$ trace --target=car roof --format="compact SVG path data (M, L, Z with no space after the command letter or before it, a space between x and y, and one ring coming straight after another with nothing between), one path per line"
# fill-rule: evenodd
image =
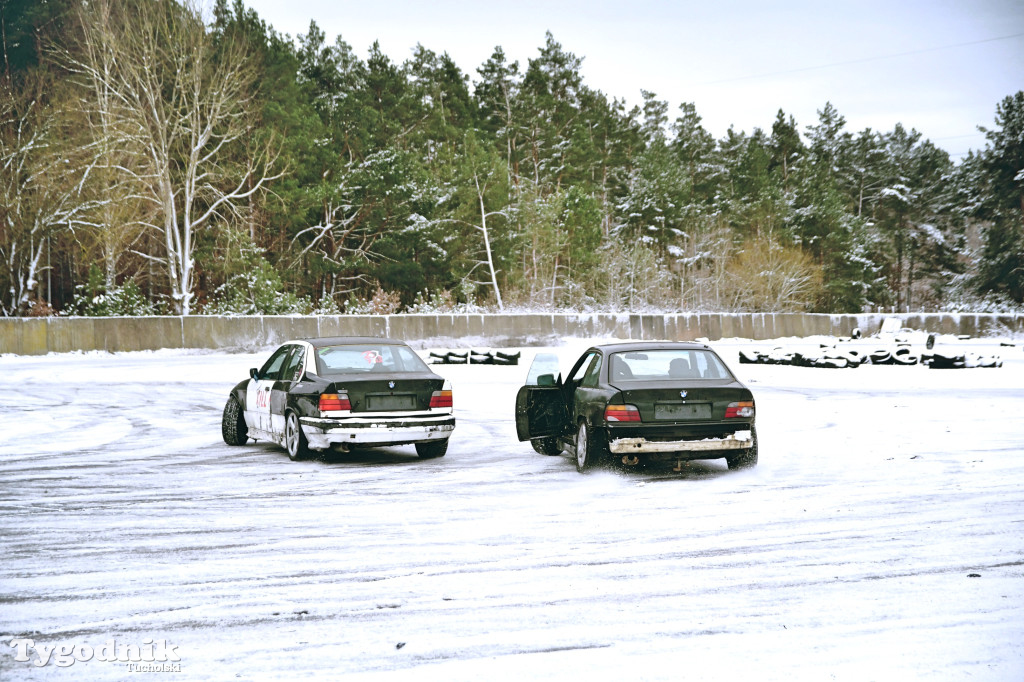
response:
M602 351L611 353L618 352L660 350L694 350L698 349L705 350L711 350L707 344L700 342L681 342L659 341L632 341L609 344L600 344L592 347Z
M397 345L408 346L405 341L383 337L340 336L333 337L323 337L300 339L297 341L303 341L317 348L326 346L345 345L376 344L383 345Z

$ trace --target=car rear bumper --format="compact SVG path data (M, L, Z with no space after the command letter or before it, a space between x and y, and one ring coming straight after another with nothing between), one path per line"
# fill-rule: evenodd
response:
M739 450L753 448L754 442L752 431L739 431L728 436L719 438L708 438L696 440L653 441L640 437L633 437L613 439L609 441L609 451L614 454L621 455L659 453L694 453Z
M359 445L363 444L378 445L395 445L447 439L455 428L455 417L449 414L433 416L417 415L399 418L357 417L338 419L303 417L300 422L310 448L316 450L323 450L335 445Z

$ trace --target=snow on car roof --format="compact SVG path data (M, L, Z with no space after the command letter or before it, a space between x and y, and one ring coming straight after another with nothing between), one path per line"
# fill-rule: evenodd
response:
M383 337L351 337L344 336L340 337L323 337L300 339L300 340L308 343L315 347L320 347L336 345L382 344L387 345L408 345L405 341Z
M687 350L700 349L711 349L707 344L699 342L678 342L656 341L637 341L635 342L630 342L607 344L600 344L592 347L609 352L618 352L640 350L676 350L683 349Z

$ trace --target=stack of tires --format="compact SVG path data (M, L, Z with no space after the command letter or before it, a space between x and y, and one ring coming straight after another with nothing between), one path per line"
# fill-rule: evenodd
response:
M521 352L511 353L471 350L466 352L458 352L452 351L442 354L433 352L429 354L431 364L446 364L450 365L465 364L518 365Z

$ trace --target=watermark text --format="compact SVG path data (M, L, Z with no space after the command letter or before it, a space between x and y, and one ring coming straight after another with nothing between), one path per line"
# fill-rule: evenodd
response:
M178 645L168 643L166 639L155 640L146 638L141 644L123 643L113 639L109 639L97 648L81 642L36 643L34 639L18 638L9 641L9 646L14 649L14 660L21 662L30 662L39 668L52 663L58 667L68 667L77 662L84 662L93 660L128 663L131 671L157 671L152 665L143 670L143 666L155 663L164 664L172 664L182 661L177 651ZM175 666L160 666L160 670L173 670ZM174 671L180 671L179 664Z

